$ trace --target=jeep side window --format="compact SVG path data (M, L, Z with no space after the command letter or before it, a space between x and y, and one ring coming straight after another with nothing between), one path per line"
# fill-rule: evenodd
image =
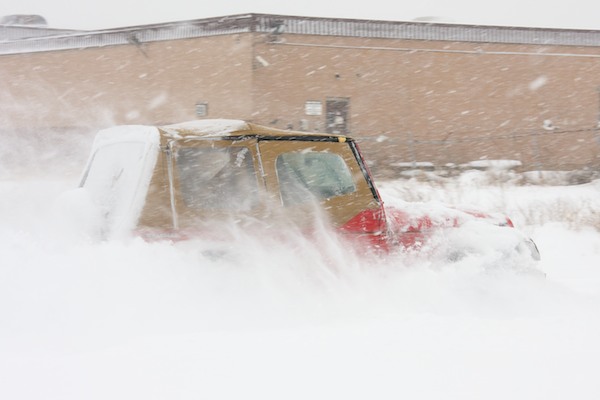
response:
M322 200L355 192L356 188L350 170L342 158L338 154L323 152L294 152L278 155L276 162L276 167L282 201L285 206L308 202L313 199Z
M217 210L231 210L246 211L258 206L259 200L257 180L251 153L247 147L233 147L183 147L178 149L176 155L176 161L179 173L179 182L183 200L186 206L194 209Z

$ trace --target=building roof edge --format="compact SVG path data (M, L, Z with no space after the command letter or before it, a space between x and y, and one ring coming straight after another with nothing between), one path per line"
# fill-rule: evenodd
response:
M208 36L255 32L267 34L293 34L410 40L419 40L513 44L582 46L600 46L600 30L473 25L415 21L393 21L381 20L291 16L287 15L246 13L216 17L96 30L80 31L56 30L48 35L8 40L3 40L0 36L0 54L12 54L97 47L124 44L138 44L146 42L194 38Z

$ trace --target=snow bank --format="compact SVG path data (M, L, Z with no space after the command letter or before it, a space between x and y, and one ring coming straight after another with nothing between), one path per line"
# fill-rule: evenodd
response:
M600 227L600 179L582 185L522 185L493 179L494 173L482 173L478 171L469 171L455 178L439 178L433 181L424 182L418 179L411 179L389 182L380 182L379 187L384 197L392 204L407 202L420 204L434 202L449 204L461 207L478 209L486 212L507 214L520 227L526 228L531 225L539 225L551 222L559 222L567 224L573 228L588 226Z

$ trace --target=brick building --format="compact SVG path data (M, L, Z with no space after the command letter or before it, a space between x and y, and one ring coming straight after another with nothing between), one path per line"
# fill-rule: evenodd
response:
M431 23L354 20L250 14L95 31L72 31L17 27L0 27L0 131L23 134L37 132L65 134L91 131L113 124L169 123L200 118L238 118L281 128L348 133L358 138L369 159L374 161L377 172L402 163L426 162L436 166L485 159L508 159L521 161L525 169L600 169L600 31L474 26Z

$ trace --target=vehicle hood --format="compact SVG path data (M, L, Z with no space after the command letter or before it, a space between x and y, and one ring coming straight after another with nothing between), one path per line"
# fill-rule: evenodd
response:
M497 226L513 226L512 221L505 215L494 213L486 213L475 209L453 206L435 202L419 203L421 202L397 202L390 205L386 204L386 215L390 228L396 233L419 232L429 229L459 227L470 221L484 221Z

